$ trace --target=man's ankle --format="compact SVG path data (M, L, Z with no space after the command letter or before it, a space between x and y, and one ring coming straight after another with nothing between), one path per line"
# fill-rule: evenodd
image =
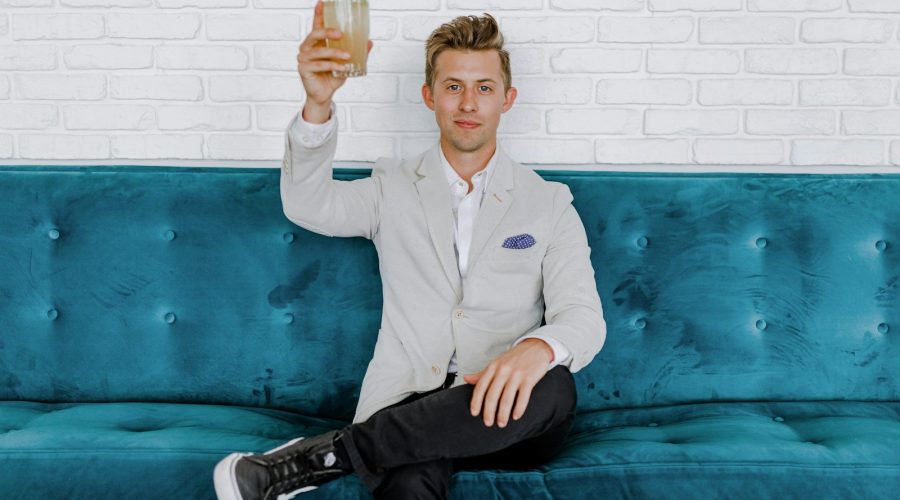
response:
M349 473L355 472L353 466L343 440L348 438L345 433L340 433L334 441L335 451L337 458L337 466L342 470Z

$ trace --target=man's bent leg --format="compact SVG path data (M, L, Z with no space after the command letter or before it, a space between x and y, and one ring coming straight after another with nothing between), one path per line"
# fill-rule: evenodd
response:
M449 488L453 465L451 459L439 459L433 461L403 465L389 470L378 487L373 491L373 495L376 500L425 500L444 499L449 497Z
M564 422L540 435L526 439L500 451L488 454L454 459L453 464L454 471L460 470L501 469L521 470L535 468L548 462L562 450L565 441L573 425L575 416L574 411Z
M563 425L573 415L576 402L576 390L572 375L565 366L557 366L545 374L532 391L526 411L519 420L510 419L506 427L485 426L481 415L473 417L470 412L470 403L474 387L468 384L436 392L407 404L383 409L364 422L345 427L340 441L346 451L355 471L365 485L374 492L389 474L390 470L404 465L489 454L499 451Z
M537 467L553 458L561 449L564 441L574 421L574 413L561 424L540 435L519 442L503 450L489 454L450 460L442 459L421 463L405 465L389 470L379 487L373 492L375 500L388 499L425 499L429 500L449 498L450 479L454 471L466 469L525 469Z
M485 427L481 417L471 417L468 410L473 386L446 389L449 385L424 393L415 394L401 402L378 412L366 422L305 439L296 439L264 454L233 453L218 463L214 475L216 491L220 499L273 498L282 493L306 491L341 475L356 472L372 493L382 485L382 491L412 490L417 491L445 491L456 462L452 458L489 454L489 467L514 468L497 450L521 449L538 457L555 452L570 427L575 405L575 389L571 374L563 367L557 367L546 374L533 391L523 419L511 421L506 428ZM356 439L344 439L343 433L355 431ZM411 406L413 411L396 412L401 406ZM403 417L421 419L404 423ZM417 463L421 467L402 467ZM414 403L430 400L417 407ZM413 431L413 438L404 434Z

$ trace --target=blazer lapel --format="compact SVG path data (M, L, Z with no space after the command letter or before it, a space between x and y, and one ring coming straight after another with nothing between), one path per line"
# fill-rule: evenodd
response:
M438 144L424 155L416 171L420 177L415 183L418 194L426 219L430 236L444 271L459 301L462 299L461 288L461 280L455 250L454 242L455 238L452 208L449 191L445 175L441 169Z
M492 177L489 181L478 215L473 232L468 262L469 275L483 252L485 246L513 202L514 198L511 192L514 187L514 170L516 166L498 145L498 157Z

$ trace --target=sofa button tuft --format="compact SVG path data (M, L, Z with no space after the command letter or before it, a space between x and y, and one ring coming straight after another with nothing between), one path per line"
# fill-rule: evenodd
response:
M875 245L875 246L878 251L882 251L886 250L887 246L888 246L886 241L882 240L878 240Z
M655 422L651 422L647 424L649 428L650 427L657 427L658 425L659 424Z
M294 233L290 232L287 232L283 234L283 241L287 243L291 243L294 241L295 237Z
M637 246L641 248L645 248L648 246L649 242L648 238L644 236L641 236L641 237L637 239Z
M292 324L294 321L294 315L291 313L285 313L283 317L283 320L285 324Z
M761 237L756 240L756 246L759 248L764 248L768 245L768 241L765 237Z
M164 238L168 241L173 241L176 237L176 233L172 230L166 230L164 234Z
M58 313L57 309L53 308L51 308L51 309L47 311L47 316L50 320L54 320L58 318Z
M776 422L784 422L784 418L779 416L773 417L773 419Z
M756 321L756 328L760 330L765 330L767 327L767 322L764 320L760 319Z
M176 320L176 316L174 313L170 312L165 314L165 321L169 324L173 324Z
M639 318L634 321L634 326L638 329L645 329L647 325L647 321L643 318Z
M48 237L53 240L57 240L60 236L60 232L57 228L53 228L48 231Z
M877 327L877 329L879 333L884 334L888 333L889 329L889 325L885 323L879 323Z

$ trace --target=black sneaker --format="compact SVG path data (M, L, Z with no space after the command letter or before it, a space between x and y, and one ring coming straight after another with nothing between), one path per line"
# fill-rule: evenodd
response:
M215 491L220 500L287 500L301 493L316 489L321 484L346 474L353 469L350 465L343 463L336 450L335 441L343 434L339 431L331 431L309 438L297 438L263 454L241 453L232 453L218 463L214 472Z

